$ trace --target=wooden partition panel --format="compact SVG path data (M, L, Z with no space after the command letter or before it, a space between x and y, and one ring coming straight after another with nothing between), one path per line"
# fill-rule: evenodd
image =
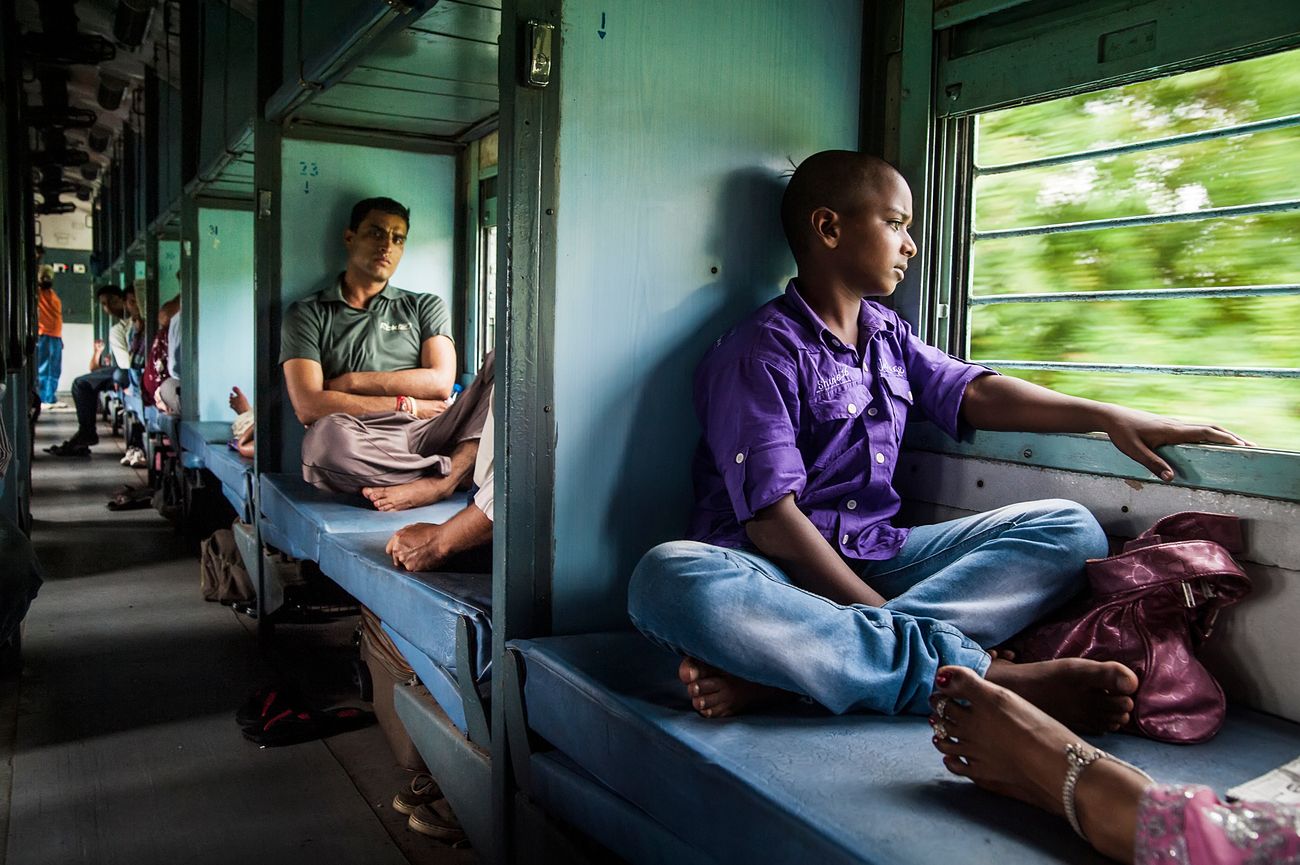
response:
M198 343L201 362L198 372L198 420L234 420L227 400L231 387L238 386L251 401L255 396L254 380L255 334L253 287L253 212L200 207L198 214L196 246L198 265Z
M637 559L657 542L683 537L692 500L690 461L699 431L691 405L692 372L705 349L732 324L782 290L794 267L779 226L779 202L790 165L821 149L857 147L863 4L852 0L791 3L757 0L734 10L684 0L644 3L633 0L567 0L563 8L556 271L555 403L556 427L553 624L557 633L626 626L626 584Z

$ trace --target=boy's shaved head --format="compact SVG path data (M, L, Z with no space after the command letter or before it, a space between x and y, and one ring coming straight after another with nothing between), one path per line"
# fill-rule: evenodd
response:
M813 233L810 216L814 210L824 206L840 214L849 213L867 201L882 188L884 182L902 174L885 160L869 154L842 150L827 150L809 156L796 168L782 199L781 216L784 233L797 262L805 254Z

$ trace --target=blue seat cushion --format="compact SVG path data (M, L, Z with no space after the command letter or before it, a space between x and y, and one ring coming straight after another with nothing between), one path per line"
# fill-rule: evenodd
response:
M231 437L231 424L218 421L183 421L180 425L179 435L181 448L188 452L203 454L206 449L206 445L210 443L223 443Z
M463 733L469 734L465 711L455 672L444 668L386 624L381 623L382 628L414 671L416 675L455 726Z
M295 557L320 561L320 542L322 535L364 532L385 532L389 534L406 525L416 522L442 523L464 507L468 500L466 493L458 493L446 500L429 506L404 511L378 512L364 497L343 495L318 490L296 476L284 474L264 474L259 477L258 502L263 518L263 535L268 542Z
M251 480L253 469L253 461L243 457L223 443L216 442L208 444L204 455L203 464L221 483L225 496L240 514L244 514L251 489Z
M718 861L819 863L1090 861L1089 849L1060 820L1028 806L985 792L947 773L931 745L928 721L920 716L832 715L812 704L798 703L726 719L702 719L693 712L675 674L680 658L655 646L634 631L513 642L526 661L525 697L528 725L589 774L692 846ZM1300 751L1300 726L1255 713L1234 711L1223 731L1210 742L1192 747L1168 745L1118 734L1103 738L1102 747L1142 767L1163 782L1203 783L1222 790L1283 764ZM635 862L643 858L633 851L614 851Z
M146 420L142 396L139 388L133 388L123 392L122 399L124 410L132 413L142 421Z
M146 411L148 432L153 433L162 433L174 443L178 440L179 416L164 413L153 407L148 407Z
M635 854L632 865L716 865L716 860L689 846L653 819L599 782L558 751L552 750L531 755L529 763L534 799L551 815L572 826L580 827L609 850Z
M395 567L384 549L392 531L362 533L330 534L322 539L319 563L322 571L372 611L384 624L436 664L453 675L457 674L455 633L458 616L467 616L477 638L477 655L473 660L476 669L469 671L477 683L488 673L491 654L491 574L413 573Z

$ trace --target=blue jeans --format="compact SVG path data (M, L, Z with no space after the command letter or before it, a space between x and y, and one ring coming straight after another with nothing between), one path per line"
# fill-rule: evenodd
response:
M42 403L54 403L57 398L57 389L62 367L63 340L59 337L40 335L37 339L36 351L37 365L37 380L39 396Z
M835 712L928 713L935 672L941 665L964 665L983 675L991 662L984 648L1000 644L1074 596L1084 586L1084 561L1107 554L1106 537L1093 516L1079 504L1063 500L1048 500L1010 506L966 518L913 529L897 556L888 560L850 563L865 581L888 600L884 607L838 604L798 587L778 566L756 553L688 541L665 543L649 551L634 570L629 587L629 613L634 624L653 641L742 678L807 696Z

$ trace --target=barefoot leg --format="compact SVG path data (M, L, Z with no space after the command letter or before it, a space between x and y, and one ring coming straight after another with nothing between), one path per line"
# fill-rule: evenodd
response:
M964 667L941 667L936 680L937 691L931 702L946 701L942 706L948 738L935 737L934 746L944 755L944 764L952 773L969 778L982 788L1023 801L1054 814L1063 815L1062 790L1067 769L1066 746L1080 741L1070 730L1011 691L984 679ZM1077 814L1089 839L1102 853L1122 861L1132 861L1138 803L1150 780L1122 763L1102 758L1085 769L1076 786Z
M445 499L455 491L455 482L443 477L421 478L407 483L384 487L364 487L361 492L378 510L385 511L405 510L432 504Z

